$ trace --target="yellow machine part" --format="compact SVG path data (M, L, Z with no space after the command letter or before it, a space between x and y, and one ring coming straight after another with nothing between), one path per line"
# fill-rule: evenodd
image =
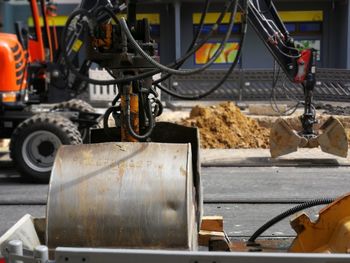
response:
M136 133L139 133L139 103L138 96L135 94L130 93L130 110L132 118L131 121L131 125L133 129ZM138 140L130 135L127 130L126 124L126 120L122 119L121 140L125 142L137 142ZM121 96L121 105L122 109L126 109L126 103L125 96Z
M319 216L316 222L312 222L308 216L303 213L292 220L291 225L298 235L294 240L289 250L290 252L301 253L307 252L310 253L350 253L350 194L348 194L338 199L320 211Z

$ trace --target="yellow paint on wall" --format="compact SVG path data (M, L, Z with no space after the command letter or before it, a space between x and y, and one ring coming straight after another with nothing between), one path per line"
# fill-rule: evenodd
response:
M281 18L284 22L318 22L323 21L323 11L317 10L319 11L283 11L279 12L279 14Z
M50 24L52 25L59 26L64 26L68 18L67 16L56 16L54 17L49 17L49 21ZM33 27L34 25L33 19L34 18L30 17L28 19L28 25L29 27ZM40 17L40 26L43 26L43 19L44 18ZM51 21L53 21L53 23L50 22Z
M280 11L279 14L281 18L284 22L306 22L317 21L315 22L323 21L323 11L319 10L315 10L313 11ZM205 19L205 24L215 24L220 15L220 13L212 12L213 13L208 13ZM201 13L193 13L192 19L194 24L199 24L201 16ZM223 19L223 23L228 23L229 21L230 14L226 14ZM236 17L235 18L235 22L240 22L241 20L241 13L237 13Z
M149 13L140 13L136 15L136 18L139 20L146 18L149 20L150 24L156 25L160 24L160 16L159 14ZM54 17L50 17L48 22L52 25L59 26L63 26L65 25L68 18L67 16L58 16ZM33 27L34 25L33 19L34 18L30 17L28 19L28 25L29 27ZM43 19L44 18L40 17L40 25L43 26ZM123 15L118 15L118 17L125 16ZM49 21L53 21L53 23L52 23Z
M208 13L205 18L205 24L215 24L220 15L220 13L218 12L210 12L212 13ZM201 15L203 14L199 13L193 13L193 22L194 24L198 24L200 23ZM222 21L222 23L228 23L230 18L230 13L227 13L224 17ZM237 12L235 19L235 22L241 22L241 13Z

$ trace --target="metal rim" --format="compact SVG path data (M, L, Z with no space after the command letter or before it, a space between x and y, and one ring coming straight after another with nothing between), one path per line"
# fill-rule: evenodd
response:
M41 130L43 131L37 131L30 134L24 141L22 147L22 155L25 163L32 169L38 172L48 172L51 170L54 160L56 154L59 147L62 143L60 139L53 132L47 131Z

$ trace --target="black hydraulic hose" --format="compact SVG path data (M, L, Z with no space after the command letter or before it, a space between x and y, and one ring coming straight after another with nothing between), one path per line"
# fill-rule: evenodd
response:
M142 78L144 78L140 76L136 76L115 80L104 80L104 81L92 79L82 74L77 70L68 57L67 51L64 47L66 46L65 42L67 34L68 27L71 23L73 19L79 15L82 15L88 18L89 18L90 14L87 10L82 9L78 9L71 14L67 20L66 25L63 29L62 34L61 42L62 52L62 56L70 71L77 77L82 80L92 84L99 85L114 85L119 84L123 82L125 82L137 80Z
M111 104L113 105L111 106L115 106L121 97L120 93L118 93L117 96L116 95Z
M155 60L143 50L134 38L131 33L124 18L121 18L119 21L122 29L131 43L139 54L143 57L150 63L162 71L164 71L172 74L181 75L189 75L201 72L211 66L219 56L224 48L228 40L233 28L234 22L234 18L236 14L238 4L238 0L234 4L233 12L231 12L230 20L228 30L223 40L220 45L220 49L217 49L213 57L206 64L199 68L194 69L180 70L170 68L160 63Z
M136 133L133 129L131 123L130 101L130 97L128 94L126 97L127 110L126 115L126 122L128 131L131 136L139 140L143 140L148 138L152 132L155 125L155 123L151 108L150 102L149 102L147 115L148 119L149 117L150 125L145 134L141 135L136 134ZM114 111L118 109L120 107L113 106L109 108L108 108L105 113L103 119L103 127L105 134L111 138L114 138L113 134L109 131L109 123L108 125L109 116L114 113ZM113 102L116 102L112 105L115 105L117 101L121 97L119 93L114 100Z
M225 15L233 3L234 0L230 0L226 2L225 6L217 20L205 38L204 38L182 57L173 63L166 65L169 67L175 67L175 68L182 63L183 63L189 58L205 44L209 40L213 33L218 27L221 23ZM139 77L144 78L149 77L161 72L162 71L158 69L137 75ZM103 10L108 13L110 17L114 20L115 23L119 23L119 22L113 13L108 9L104 7ZM163 81L169 77L162 77L162 78L154 82L157 83ZM123 78L122 83L124 80ZM128 79L125 80L128 81Z
M92 79L80 73L74 66L68 58L66 51L63 47L62 49L62 56L68 67L73 74L78 78L89 83L97 85L114 85L119 84L124 82L128 82L145 78L150 77L156 74L162 72L159 70L153 70L134 76L126 78L110 80L106 80L104 81ZM205 44L212 34L218 27L218 25L222 20L228 9L232 5L233 0L231 0L226 3L225 7L220 16L216 22L212 27L211 31L208 34L205 39L204 39L194 48L182 58L178 61L170 64L167 66L171 67L175 66L182 61L184 61L197 51L203 44ZM62 34L62 40L61 45L62 47L66 46L64 42L66 38L68 26L69 26L73 19L79 15L82 15L88 17L90 13L84 9L78 9L69 16L67 20L66 25L63 29ZM113 18L114 22L119 23L115 15L112 11L105 7L98 10L103 10L109 14L110 18Z
M205 0L204 9L201 14L201 16L198 30L197 30L195 35L191 43L186 52L186 53L190 52L198 40L201 34L202 29L203 30L205 19L207 15L209 8L210 4L209 0ZM180 64L176 66L181 66L182 63L178 63Z
M184 95L180 94L169 89L165 87L160 84L155 84L157 87L166 93L179 99L188 100L198 100L203 98L214 92L216 90L221 87L221 86L227 79L231 74L236 66L240 58L242 49L244 42L246 34L247 28L247 22L246 20L243 22L244 26L243 30L239 44L239 49L236 55L234 62L233 62L228 70L220 81L213 87L209 90L201 94L195 95L196 96ZM245 18L247 18L248 7L247 9L246 7L246 13Z
M154 70L131 77L121 79L109 80L104 81L92 79L82 74L76 69L67 56L66 49L62 48L62 55L68 67L73 74L80 79L89 83L97 85L112 85L119 84L123 82L131 81L141 79L147 77L153 76L155 74L161 72L158 70ZM205 39L198 44L192 51L187 54L181 59L178 62L170 64L169 66L173 66L184 61L199 49L210 37L213 32L217 29L218 25L222 20L226 12L233 2L234 1L230 1L222 12L220 16ZM81 15L85 16L89 18L90 13L86 10L80 9L72 13L68 19L66 25L63 30L62 35L62 39L61 46L64 47L65 45L64 40L66 39L67 31L68 27L72 21L76 16ZM108 8L103 8L111 17L113 19L117 22L115 16ZM202 21L204 20L204 16L202 16Z
M160 84L160 83L156 84L156 85L159 89L172 96L179 99L188 100L198 100L203 98L211 94L221 87L222 85L232 73L238 62L241 55L242 46L240 46L235 59L233 63L231 65L229 69L218 83L217 83L211 88L207 91L201 94L195 95L196 96L186 95L180 94L169 89ZM242 34L242 38L240 42L240 45L244 44L245 34Z
M220 14L220 15L214 25L212 25L212 27L208 34L198 43L196 44L195 45L192 50L188 51L184 56L176 61L172 66L174 66L174 67L184 62L190 57L197 51L198 51L200 47L204 45L209 40L212 35L214 31L216 31L219 26L219 24L221 24L224 17L227 12L232 5L234 1L235 0L230 0L226 2L224 8ZM203 18L204 21L204 15L202 18ZM197 33L199 34L198 30Z
M148 111L146 111L147 116L149 120L149 126L145 133L142 135L137 134L133 129L131 123L131 117L130 100L130 96L128 93L126 96L126 100L127 110L125 114L126 124L127 129L130 135L136 139L139 140L143 140L148 138L151 134L155 125L155 121L153 117L152 110L150 103L150 101L148 101Z
M296 111L300 104L300 103L298 100L294 106L288 107L284 111L280 110L277 104L276 97L276 88L278 81L280 77L280 68L279 66L277 70L276 67L276 60L274 60L274 65L273 78L271 91L270 96L270 105L273 110L281 115L285 116L289 116L293 114ZM286 93L285 94L289 100L290 99L291 99Z
M116 139L114 138L115 136L110 132L109 128L109 125L108 120L109 122L109 117L116 109L116 107L115 106L111 106L113 107L108 108L104 114L103 119L103 129L105 134L111 139Z
M209 8L210 3L209 0L206 0L205 2L204 9L202 12L200 20L199 27L193 39L186 52L187 53L191 52L191 51L199 39L204 25L205 19L207 15ZM166 75L162 77L158 80L152 83L155 84L160 83L172 76L172 74L166 74ZM183 60L178 62L175 68L177 69L181 67L186 60Z
M217 30L218 26L222 21L230 5L229 3L234 3L230 0L225 6L224 10L221 13L216 22L212 27L208 34L197 44L196 44L192 50L187 52L182 58L178 59L175 63L175 67L173 68L178 68L189 58L204 45L208 41L215 30ZM172 74L169 73L152 83L155 85L169 78Z
M262 226L248 239L247 244L248 245L254 245L255 243L256 238L257 238L265 231L269 228L285 218L294 214L304 209L320 205L324 205L329 204L335 201L335 199L330 198L326 198L324 199L317 199L306 202L298 205L278 215L267 222Z
M212 27L208 34L190 51L187 53L182 57L173 63L167 65L167 67L175 67L181 63L185 61L195 53L201 47L208 41L213 33L218 27L221 23L224 18L225 15L234 2L234 0L228 0L225 4L225 6L221 13L216 22ZM120 24L120 23L114 13L109 9L105 7L101 7L103 8L99 9L105 11L116 24ZM137 77L141 77L144 78L149 77L161 72L162 71L158 69L137 75ZM162 79L156 81L157 83L161 81L163 81L163 77Z

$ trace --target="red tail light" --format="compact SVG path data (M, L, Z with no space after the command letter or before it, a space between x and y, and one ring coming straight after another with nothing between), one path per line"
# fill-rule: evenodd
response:
M4 258L0 258L0 263L6 263L5 259Z

